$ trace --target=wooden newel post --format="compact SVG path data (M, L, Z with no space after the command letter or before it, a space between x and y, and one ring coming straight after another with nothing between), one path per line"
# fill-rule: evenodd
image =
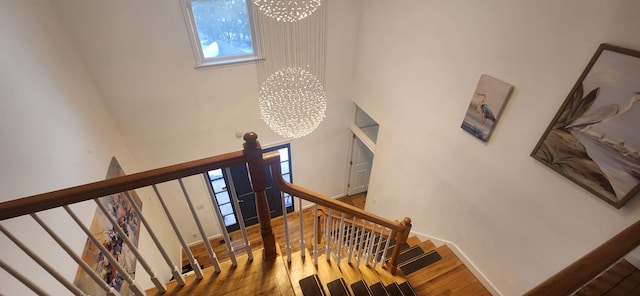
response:
M271 218L270 211L265 190L266 186L266 181L262 150L260 144L257 140L257 134L251 132L244 134L244 153L247 160L251 182L255 196L257 214L259 222L264 249L264 259L274 259L277 255L275 239L270 222Z
M393 250L392 256L389 261L390 267L389 269L391 273L395 275L397 269L401 246L402 244L406 243L408 237L412 226L411 224L411 220L409 217L405 217L401 223L405 227L401 231L397 231L395 235L396 246Z

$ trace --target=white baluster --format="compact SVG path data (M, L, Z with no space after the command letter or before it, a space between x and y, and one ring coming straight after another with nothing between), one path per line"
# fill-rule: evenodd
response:
M197 279L202 279L203 275L202 270L196 258L194 258L193 254L188 246L185 241L175 221L170 213L168 208L155 184L152 187L174 231L189 261L193 271L196 275Z
M366 265L369 266L372 259L373 252L373 248L375 244L376 232L375 233L377 226L375 223L372 223L372 228L369 240L369 244L366 259Z
M184 196L195 222L201 236L206 249L208 253L213 266L216 272L222 272L216 255L213 250L207 235L197 213L197 212L185 187L182 179L178 179L178 181Z
M281 192L282 207L283 215L284 232L285 238L285 245L287 257L287 262L291 262L292 258L291 257L291 251L290 238L288 221L288 217L286 209L287 208L286 203L286 198L284 192ZM302 253L304 253L304 250L301 250Z
M231 245L231 241L227 230L224 221L217 199L216 199L212 185L209 181L207 173L202 173L207 186L209 192L210 198L212 202L215 215L219 223L230 259L233 267L237 266L237 260L233 246Z
M391 240L393 238L394 232L392 229L389 229L389 233L385 245L381 259L381 266L384 267L385 265L387 253L388 252Z
M357 246L358 250L357 251L356 266L359 266L361 260L363 255L364 255L364 248L363 244L366 244L366 225L367 221L363 220L362 219L363 225L359 237Z
M146 219L142 214L142 212L129 193L130 192L125 192L127 199L132 206L134 210L137 214L153 241L171 270L173 277L180 286L185 286L185 281L184 277L181 272L168 255L166 251L159 240L156 235L153 231Z
M76 223L85 233L93 243L102 253L103 255L120 274L120 275L129 285L134 294L140 296L144 295L144 291L133 279L106 248L102 244L80 220L70 208L66 205L62 207L68 212L71 217Z
M306 254L305 249L306 248L304 236L304 223L302 199L300 197L298 202L299 206L299 214L300 232L299 230L300 236L300 246L301 254L302 258L305 258ZM285 211L284 215L288 214Z
M375 268L378 262L378 254L382 245L382 242L384 238L385 227L381 226L381 232L379 236L378 243L373 253L373 268Z
M326 260L330 262L331 248L330 250L331 239L332 219L332 211L333 210L329 209L328 214L326 218L325 228L326 230L325 251Z
M103 289L108 296L120 296L119 292L112 287L111 287L79 256L50 228L39 217L35 212L30 215L67 253L94 281L95 283Z
M43 296L48 296L49 294L42 289L40 288L31 281L26 277L21 274L10 266L0 259L0 267L5 270L15 278L21 282L35 293L38 295Z
M313 247L313 257L314 265L318 266L318 251L319 253L318 246L318 205L314 204L313 216L314 226Z
M349 244L347 257L347 261L350 265L352 256L355 251L355 247L354 243L357 235L356 222L356 217L352 217L352 225L350 230L349 239Z
M249 261L253 261L253 254L244 221L242 212L243 211L239 210L235 213L238 220L237 223L239 224L241 232L243 237L245 250L247 252ZM235 187L231 172L231 170L228 166L225 170L228 177L228 189L231 194L232 201L235 209L240 209L239 200Z
M342 251L344 236L345 228L345 224L344 222L345 218L345 214L343 213L342 212L339 227L338 232L339 230L338 239L337 253L336 262L339 267L342 256Z
M71 292L75 295L87 295L82 291L71 283L66 279L51 266L48 264L36 254L9 232L0 224L0 232L4 233L9 239L25 253L37 263Z

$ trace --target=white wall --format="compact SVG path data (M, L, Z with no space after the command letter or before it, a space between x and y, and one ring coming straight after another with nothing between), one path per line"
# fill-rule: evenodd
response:
M504 295L520 295L640 218L640 198L631 201L624 208L617 210L531 158L530 153L600 43L606 42L640 50L640 18L638 1L515 1L511 0L453 1L400 0L394 1L369 0L362 7L356 71L355 101L380 124L367 209L394 219L411 216L415 231L455 242L488 277ZM484 144L463 131L460 126L478 79L483 72L515 85L515 90L490 141Z
M96 89L67 33L61 24L49 1L0 0L0 160L0 187L2 191L0 202L104 179L112 156L116 156L126 172L136 171L136 164L112 115ZM28 245L52 266L58 269L64 277L73 282L78 265L28 216L2 221L3 226ZM68 291L38 266L2 234L0 234L0 258L30 278L53 295L67 295ZM86 237L62 209L54 209L39 214L78 254L82 254ZM29 290L6 272L0 269L0 295L29 295ZM86 202L70 206L88 227L96 210L95 202ZM148 237L143 229L140 247L141 251L153 258L160 255L150 249ZM149 212L148 219L154 221L153 210L155 206L142 196L144 212ZM141 284L148 286L149 281L141 278ZM158 272L166 277L167 272Z
M179 1L131 0L102 1L54 0L54 6L63 20L88 67L97 87L122 128L123 133L142 169L154 168L242 149L242 140L236 139L235 132L257 131L263 147L286 140L271 131L260 118L257 95L258 90L256 64L237 65L204 70L194 70L195 62ZM351 114L350 95L355 54L359 1L333 1L329 4L329 37L327 63L327 117L317 130L308 136L292 141L294 181L329 196L341 195L344 191L349 138L348 125ZM187 214L177 218L181 229L188 234L195 232L195 224ZM202 183L192 195L195 204L210 204ZM171 194L170 203L172 208L187 208L182 198ZM205 225L208 237L221 233L216 222ZM211 210L207 206L200 213L205 221L214 221ZM190 242L200 240L189 235Z

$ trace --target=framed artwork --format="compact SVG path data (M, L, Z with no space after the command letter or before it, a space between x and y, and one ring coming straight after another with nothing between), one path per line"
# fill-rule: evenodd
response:
M531 154L531 156L615 207L620 208L640 191L640 102L640 52L607 44L601 44Z
M487 142L492 133L508 99L513 91L514 86L485 74L482 74L476 87L462 124L462 129L484 142Z
M100 209L96 206L96 211L90 227L92 233L118 261L131 277L135 279L136 258L130 249L113 227L111 223ZM106 207L134 244L138 246L139 235L141 222L139 217L123 192L113 195L99 198L100 202ZM97 272L103 279L107 283L122 295L133 295L127 283L95 245L87 238L82 256L83 260ZM88 295L106 295L105 291L99 287L83 269L79 266L73 283ZM115 157L111 161L107 174L107 179L125 175ZM140 199L133 190L128 193L141 209L142 204Z

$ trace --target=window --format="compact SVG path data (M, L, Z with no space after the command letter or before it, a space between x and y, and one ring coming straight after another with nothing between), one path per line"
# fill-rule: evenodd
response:
M191 35L190 37L197 60L196 68L217 65L251 61L255 60L257 56L251 14L251 1L243 0L184 0L186 5L185 12Z

